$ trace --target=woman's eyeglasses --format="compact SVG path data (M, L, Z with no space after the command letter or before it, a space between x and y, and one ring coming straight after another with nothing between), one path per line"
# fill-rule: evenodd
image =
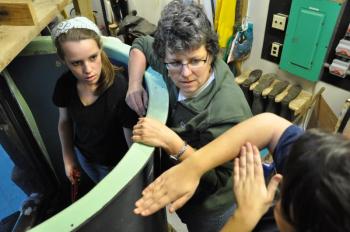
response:
M188 68L192 70L195 70L201 68L207 62L209 53L207 55L205 59L199 59L193 58L195 59L190 59L187 63L183 63L179 61L172 62L168 63L163 63L165 64L167 69L169 70L176 71L181 71L183 67L183 66L187 65Z

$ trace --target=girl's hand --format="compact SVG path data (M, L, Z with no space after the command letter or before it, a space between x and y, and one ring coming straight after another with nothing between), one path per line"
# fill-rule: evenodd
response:
M71 183L72 185L77 183L79 181L81 174L81 173L74 161L65 161L64 164L65 168L65 172L67 177Z

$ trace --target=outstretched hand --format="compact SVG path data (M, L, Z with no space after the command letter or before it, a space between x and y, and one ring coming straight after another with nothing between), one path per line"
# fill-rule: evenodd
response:
M238 206L236 213L241 214L249 223L256 224L259 220L267 211L272 204L278 185L282 179L282 177L279 173L272 177L267 187L266 187L260 155L258 148L247 142L241 149L240 156L234 160L233 187Z
M258 148L247 142L241 149L239 157L235 158L234 162L233 183L233 189L238 206L234 214L221 230L221 232L246 231L252 231L260 219L267 211L271 205L273 200L279 183L282 179L281 175L278 174L274 175L266 188L260 154Z
M146 188L142 193L143 196L135 203L136 208L134 209L134 213L139 215L146 216L150 215L161 209L170 203L169 212L172 213L183 206L193 195L198 185L201 176L189 161L186 160L173 167L165 172Z

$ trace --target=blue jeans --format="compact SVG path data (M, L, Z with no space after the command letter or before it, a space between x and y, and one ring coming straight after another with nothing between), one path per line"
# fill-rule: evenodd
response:
M113 166L107 166L88 161L84 156L79 150L78 148L75 148L75 152L78 160L81 167L94 183L96 184L106 176L113 168Z
M179 217L180 217L181 221L187 225L188 231L193 232L219 232L226 223L230 217L231 216L232 216L236 206L234 205L230 207L230 208L223 212L207 213L199 212L194 210L190 212L186 212L182 213L177 212Z

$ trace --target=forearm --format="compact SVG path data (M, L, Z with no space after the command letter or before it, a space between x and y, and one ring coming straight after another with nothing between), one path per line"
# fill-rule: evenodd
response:
M178 135L173 131L169 132L171 133L167 133L167 137L163 137L165 138L164 145L161 147L170 155L174 155L178 153L185 145L186 141L185 141ZM180 161L182 161L189 157L189 156L195 152L195 149L193 148L188 144L187 143L186 149L180 158Z
M73 133L71 123L67 121L63 121L65 122L59 122L58 129L59 136L61 144L62 153L64 162L66 163L69 162L69 163L74 162L74 152L73 147L74 149L73 138Z
M147 63L146 58L142 51L136 48L135 48L130 51L128 65L129 84L129 88L140 86L142 85L144 73L146 69Z
M235 212L226 223L224 227L221 230L221 232L249 232L253 230L258 222L260 218L260 215L255 216L249 215L244 215L238 208Z
M202 174L215 167L226 162L234 159L239 153L241 148L247 141L257 145L260 148L268 146L271 152L273 151L280 137L286 128L292 124L288 121L271 113L264 113L248 119L233 127L207 145L203 147L186 159L186 162L191 162L198 170Z

